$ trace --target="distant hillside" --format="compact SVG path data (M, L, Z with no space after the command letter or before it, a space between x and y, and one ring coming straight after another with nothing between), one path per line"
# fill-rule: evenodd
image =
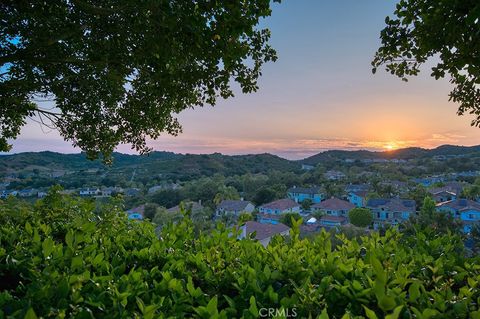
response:
M99 160L93 161L87 160L85 154L65 154L50 152L30 152L0 156L0 176L12 173L22 173L27 174L34 171L40 171L46 174L53 174L53 172L80 172L107 171L118 174L130 174L134 171L137 176L161 176L165 178L182 180L196 178L203 176L211 176L217 173L223 174L227 176L232 175L250 173L261 173L271 170L292 171L300 169L300 163L287 160L271 154L265 154L230 156L217 153L208 155L178 154L167 152L153 152L148 155L130 155L118 153L113 153L113 166L106 166Z
M442 155L455 155L470 154L480 152L480 145L467 147L467 146L443 145L433 149L426 149L415 147L401 149L390 151L377 151L379 152L365 150L353 151L334 150L322 152L302 160L299 162L306 164L315 165L323 161L336 160L342 160L351 159L355 160L374 159L402 159L425 158Z
M315 165L324 161L334 161L350 159L356 160L371 159L399 159L426 158L441 155L456 155L476 153L480 152L480 146L465 147L461 146L444 145L431 150L413 147L391 151L375 152L363 150L357 151L351 151L333 150L320 153L300 161L290 161L274 155L266 154L228 156L217 153L208 155L178 154L170 152L153 152L146 156L113 153L114 160L112 166L106 166L99 160L93 161L87 160L85 154L64 154L52 152L31 152L0 156L0 177L13 173L27 175L31 172L35 172L34 176L61 176L76 173L72 178L90 178L89 174L104 176L108 171L108 175L127 176L132 176L136 178L157 176L163 179L180 180L187 180L207 176L211 176L218 173L226 176L239 175L247 173L263 173L271 170L288 171L295 171L300 169L300 164L306 164Z

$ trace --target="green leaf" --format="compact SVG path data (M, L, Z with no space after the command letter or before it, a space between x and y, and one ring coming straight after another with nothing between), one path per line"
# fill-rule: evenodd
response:
M329 319L329 314L328 316L327 308L324 308L321 313L317 318L318 319Z
M403 305L399 305L401 306L396 307L393 312L393 313L386 316L385 319L398 319L401 312L403 308Z
M33 230L31 225L28 221L25 225L25 229L28 234L31 235L33 234Z
M38 319L38 318L34 310L30 307L26 313L24 319Z
M364 305L363 306L363 307L365 311L365 313L368 319L378 319L378 318L374 311L370 310L369 308Z
M52 252L54 248L54 243L52 239L51 238L46 238L43 242L42 244L42 248L44 257L48 257Z
M213 315L217 313L218 313L217 306L217 302L218 302L216 294L208 303L206 308L209 314Z
M254 296L251 296L250 299L250 305L249 310L252 315L257 317L259 315L257 306L256 304L256 300Z
M92 264L96 266L97 265L98 265L102 262L104 258L104 254L103 253L99 253L101 254L95 255L97 256L93 259Z
M389 311L395 308L396 304L395 300L393 297L389 296L386 295L386 296L381 297L378 303L379 307L383 310L385 311Z
M421 295L420 290L420 284L417 282L413 282L410 286L408 290L409 296L409 301L413 302L413 301L417 300L420 295Z

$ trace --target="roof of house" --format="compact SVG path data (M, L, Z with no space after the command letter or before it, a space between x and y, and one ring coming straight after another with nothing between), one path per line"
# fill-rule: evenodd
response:
M360 191L355 191L349 192L349 194L353 194L360 197L366 197L368 195L368 191L362 190Z
M461 191L461 187L452 185L445 185L447 186L432 188L427 191L433 195L435 195L446 192L455 195L459 195L459 194Z
M336 216L326 215L321 217L321 223L322 221L333 222L338 222L342 223L346 222L346 218L342 216Z
M265 209L280 210L284 210L296 207L299 207L299 204L294 201L290 199L281 199L265 204L260 207Z
M383 208L387 209L391 211L406 211L415 212L416 208L415 200L405 199L394 198L388 199L382 198L380 199L371 199L368 201L366 207L375 209L378 208Z
M348 192L366 191L370 189L370 186L367 184L350 184L345 187L345 191Z
M274 224L263 224L258 222L252 221L247 221L244 226L246 229L246 233L249 234L256 232L256 236L254 237L258 240L262 240L274 236L275 234L279 234L289 230L290 228L282 223Z
M288 189L288 193L307 194L319 194L320 192L320 187L309 187L305 188L301 187L292 187Z
M132 208L129 210L127 210L127 213L130 214L139 214L144 215L145 207L145 205L140 205L140 206Z
M331 198L322 202L312 205L312 208L315 208L325 210L330 210L334 211L339 210L347 210L355 208L355 205L347 201L336 198Z
M457 200L453 200L437 204L437 207L447 207L457 211L473 210L477 210L480 211L480 203L467 199L455 199Z
M241 211L245 209L248 205L249 204L253 205L250 201L240 200L223 200L217 207L217 209L219 209L227 211Z

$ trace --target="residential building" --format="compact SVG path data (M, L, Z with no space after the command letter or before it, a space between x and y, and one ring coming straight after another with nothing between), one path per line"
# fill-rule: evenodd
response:
M321 217L320 221L320 225L327 228L335 227L339 227L348 224L348 219L344 216L340 216L326 215Z
M5 199L10 196L16 196L18 195L18 191L16 190L5 190L1 192L0 193L0 198Z
M340 180L346 178L346 176L343 172L332 170L325 172L325 178L327 178L329 180Z
M468 234L471 230L473 225L480 223L480 203L471 200L465 199L457 199L437 204L436 210L439 212L451 213L452 217L461 221L463 225L463 231Z
M290 213L295 212L300 213L300 205L296 202L291 199L281 199L263 205L259 207L259 211L260 213L269 214L280 215L286 213Z
M323 195L320 190L320 187L310 187L306 188L298 187L295 186L287 190L287 197L293 200L297 203L300 203L307 199L311 200L313 204L314 203L318 203L321 202L324 196Z
M273 236L277 235L284 236L289 236L290 227L280 223L276 224L263 224L258 222L252 221L247 221L244 225L240 226L240 233L238 239L250 238L249 237L250 234L255 233L255 239L258 240L265 248L269 243Z
M99 188L82 188L81 190L80 188L79 195L82 196L96 196L101 194L101 192Z
M140 194L140 190L137 188L128 188L124 190L124 192L125 196L130 197L138 196Z
M38 191L34 189L23 189L18 192L18 196L21 197L32 197L37 195Z
M368 191L353 191L349 193L348 194L348 201L357 207L365 207L367 202L367 199Z
M291 199L280 199L263 205L259 207L259 213L257 216L258 221L262 223L278 224L280 222L281 216L286 213L300 213L300 205Z
M304 170L308 170L306 171L312 170L316 167L313 167L315 166L304 164L303 163L301 169Z
M378 229L384 226L389 225L395 226L402 222L407 221L410 217L416 215L416 205L414 200L407 199L391 198L388 199L382 198L380 199L372 199L368 200L366 207L372 211L373 219L373 223L374 229Z
M144 218L145 205L142 205L131 209L126 212L128 216L128 219L135 220L143 220Z
M252 213L255 209L254 204L249 201L247 201L243 200L224 200L217 206L216 211L216 216L218 217L226 215L233 216L239 216L242 212Z
M367 184L349 184L345 187L345 191L347 194L351 192L365 191L369 191L371 188L371 186Z
M331 216L342 217L348 218L348 213L351 209L355 208L355 205L347 201L341 199L335 198L331 198L319 203L312 205L312 210L317 211L324 211L327 216Z

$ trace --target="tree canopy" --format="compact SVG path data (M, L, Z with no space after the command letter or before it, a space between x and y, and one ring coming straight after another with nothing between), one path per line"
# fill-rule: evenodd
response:
M174 115L185 109L206 104L214 105L218 97L227 98L233 96L231 81L236 81L244 94L257 90L257 82L263 63L276 60L276 53L268 43L270 31L256 27L260 19L271 14L270 0L199 1L153 0L138 2L111 0L66 0L33 2L8 0L0 2L0 152L10 149L7 140L16 138L28 117L32 117L44 124L58 130L63 137L86 152L92 159L102 154L108 157L119 143L128 143L140 153L147 152L146 138L156 138L163 132L175 135L182 130ZM55 101L54 108L46 108L45 100Z
M371 225L373 221L373 219L372 214L370 210L365 208L353 208L353 209L349 211L349 217L351 224L352 224L358 227L367 227Z
M378 66L385 65L387 71L406 80L408 76L417 75L420 71L420 67L430 59L438 62L432 69L431 75L436 79L443 78L448 74L454 87L450 94L450 100L460 104L458 114L470 113L475 115L472 125L480 127L480 4L477 0L401 0L397 5L393 18L386 17L386 26L381 32L382 45L377 52L372 63L374 74Z

